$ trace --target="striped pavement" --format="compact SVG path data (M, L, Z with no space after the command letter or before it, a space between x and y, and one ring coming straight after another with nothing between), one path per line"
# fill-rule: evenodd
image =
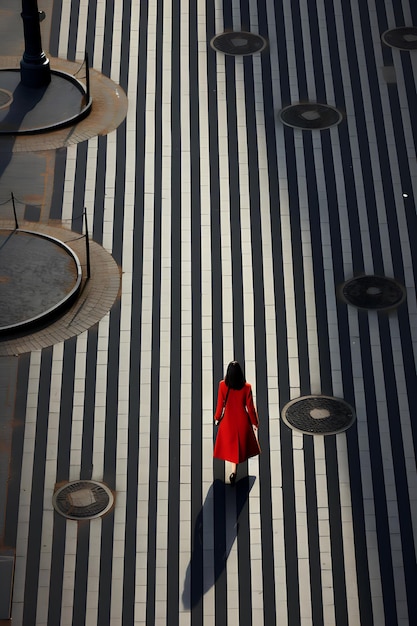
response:
M5 545L16 546L13 626L261 626L412 626L417 624L417 424L413 407L417 406L416 198L417 188L416 51L404 52L381 44L381 34L392 27L417 25L417 5L410 0L71 0L54 0L49 19L48 54L75 62L88 53L93 67L122 86L130 101L126 120L113 132L56 151L50 217L80 232L80 210L86 206L93 240L110 252L123 271L121 293L108 314L87 332L18 358L14 415L21 428L13 429L11 470L5 520ZM214 406L218 382L231 359L240 360L253 387L260 418L261 456L241 465L235 490L226 483L228 465L212 458ZM315 437L290 430L281 419L281 409L291 400L314 393L342 398L355 408L356 421L345 433ZM56 485L77 479L103 481L115 494L115 508L102 518L77 522L56 514L51 503ZM359 310L342 302L336 293L343 282L362 273L393 277L407 288L407 301L390 314ZM343 113L342 123L325 131L302 131L282 125L278 112L287 105L309 101L330 104ZM234 57L215 52L209 43L216 34L236 29L264 36L267 48L254 56Z

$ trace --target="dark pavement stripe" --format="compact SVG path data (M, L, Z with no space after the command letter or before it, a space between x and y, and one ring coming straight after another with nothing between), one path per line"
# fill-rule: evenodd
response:
M177 626L179 622L179 540L180 518L180 447L181 425L181 338L182 304L181 268L182 254L181 246L182 226L181 183L183 173L181 159L181 77L180 56L181 44L180 17L181 13L179 0L173 0L172 5L171 40L171 190L171 258L170 367L169 402L169 431L168 500L167 587L166 623L170 626Z
M27 626L35 626L38 596L39 573L43 516L45 473L49 412L50 390L51 380L53 347L42 350L40 373L38 403L37 407L35 444L33 460L33 470L31 492L29 526L27 549L26 570L24 598L23 623Z
M154 220L152 298L152 350L151 373L151 421L149 467L148 535L147 593L146 622L147 626L152 626L155 622L156 572L156 545L158 478L158 464L159 412L161 347L160 343L161 287L161 252L162 186L162 90L163 64L162 46L163 30L163 0L158 0L157 4L156 39L155 92L154 106L155 110L154 169Z

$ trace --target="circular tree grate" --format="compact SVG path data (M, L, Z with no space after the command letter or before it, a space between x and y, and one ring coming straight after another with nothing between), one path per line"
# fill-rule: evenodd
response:
M0 109L6 108L10 106L13 101L13 96L11 92L7 90L0 88Z
M394 308L399 306L404 300L406 296L405 288L395 280L390 278L371 275L363 275L365 276L356 277L345 282L341 288L341 296L344 301L358 308L374 310L381 310Z
M338 124L342 121L343 117L341 113L337 109L326 104L312 103L301 103L288 106L281 110L279 115L282 122L286 125L294 128L298 128L306 130L321 130L329 128Z
M388 46L402 50L417 50L417 27L398 27L400 28L391 29L384 32L381 37L382 41Z
M290 428L308 434L326 435L339 433L344 431L350 427L355 419L355 413L351 406L344 401L333 397L325 396L312 396L298 398L286 404L282 411L282 419Z
M78 296L82 281L82 268L76 253L62 241L38 231L0 229L0 246L8 253L1 256L0 263L1 288L0 293L0 337L9 337L14 333L26 332L30 329L38 328L56 318L70 308Z
M53 505L56 511L63 516L69 519L78 520L93 519L102 516L110 510L113 505L114 499L111 490L104 484L89 480L77 481L67 483L55 492L53 498Z
M212 48L225 54L229 55L238 56L251 55L262 51L266 46L266 42L264 38L256 34L245 32L227 32L215 36L210 43Z

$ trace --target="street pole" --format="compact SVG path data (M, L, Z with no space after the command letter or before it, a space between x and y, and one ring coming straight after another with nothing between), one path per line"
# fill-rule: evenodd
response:
M37 0L22 0L22 11L21 16L23 21L25 49L20 65L21 71L21 83L26 86L38 88L44 87L50 83L51 77L49 61L42 49L39 13Z

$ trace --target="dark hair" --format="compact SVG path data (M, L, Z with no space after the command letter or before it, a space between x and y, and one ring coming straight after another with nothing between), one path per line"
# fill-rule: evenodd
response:
M233 361L228 365L225 378L225 382L228 387L234 389L241 389L245 384L246 380L242 369L240 365L237 361Z

